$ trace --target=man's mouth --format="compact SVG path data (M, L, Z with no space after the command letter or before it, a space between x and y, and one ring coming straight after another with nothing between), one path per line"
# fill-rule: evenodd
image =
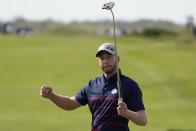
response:
M112 67L109 65L105 66L102 67L105 69L110 69Z

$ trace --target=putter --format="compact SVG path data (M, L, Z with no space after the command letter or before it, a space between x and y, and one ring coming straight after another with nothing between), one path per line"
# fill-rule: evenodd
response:
M115 3L113 2L108 2L104 4L102 8L103 9L110 10L112 14L113 18L113 28L114 34L113 32L114 36L114 40L116 52L116 57L118 57L117 45L116 38L115 22L114 13L113 14L112 8L114 7ZM117 71L117 81L118 95L118 101L121 102L123 101L122 96L122 88L121 84L120 75L118 64L118 60L116 64L117 66L116 65Z

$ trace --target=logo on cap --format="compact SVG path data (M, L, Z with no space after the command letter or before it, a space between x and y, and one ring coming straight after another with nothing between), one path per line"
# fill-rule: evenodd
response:
M106 49L113 51L115 50L111 47L106 47Z

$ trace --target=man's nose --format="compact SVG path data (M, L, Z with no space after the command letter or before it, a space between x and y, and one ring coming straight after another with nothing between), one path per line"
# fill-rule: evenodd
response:
M108 60L107 59L103 59L102 62L104 64L108 62Z

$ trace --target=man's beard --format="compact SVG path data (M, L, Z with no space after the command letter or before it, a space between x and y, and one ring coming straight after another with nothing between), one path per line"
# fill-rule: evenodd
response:
M115 70L116 72L116 64L112 66L111 65L104 67L102 67L103 72L108 75L112 74L112 72L113 74Z

